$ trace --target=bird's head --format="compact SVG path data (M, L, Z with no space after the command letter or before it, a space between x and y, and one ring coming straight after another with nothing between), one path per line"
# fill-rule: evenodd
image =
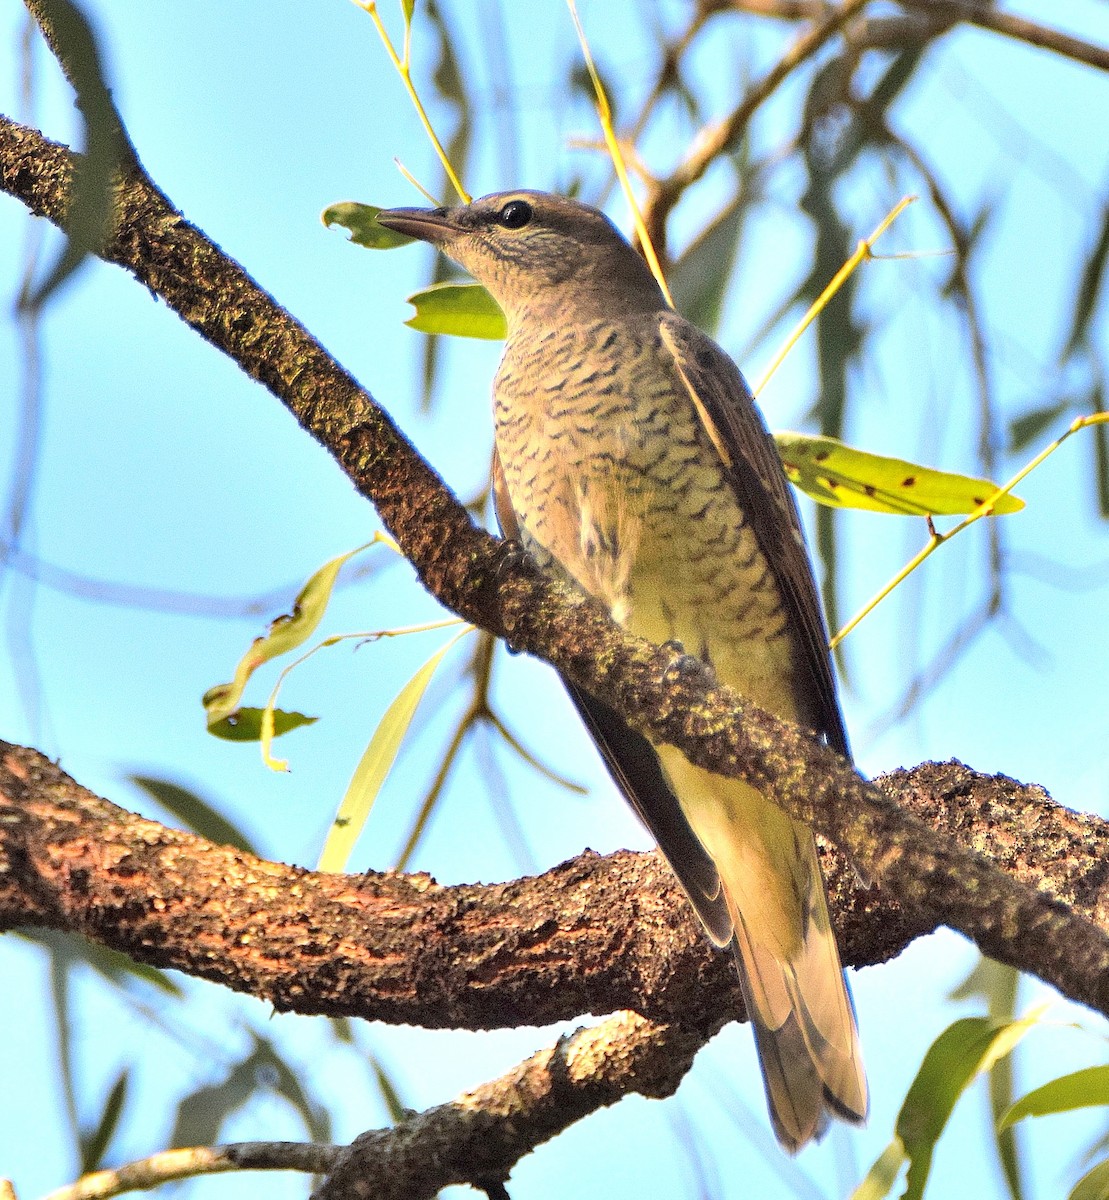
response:
M576 201L536 190L490 194L461 207L432 209L402 208L381 211L376 219L388 228L434 244L462 266L491 292L512 324L527 314L557 320L581 321L633 311L656 311L667 305L647 265L601 211Z

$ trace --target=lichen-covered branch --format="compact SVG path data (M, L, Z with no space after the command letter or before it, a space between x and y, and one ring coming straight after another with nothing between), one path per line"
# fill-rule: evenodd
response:
M282 1010L471 1029L574 1020L583 1013L633 1009L657 1023L679 1023L705 1039L743 1009L729 961L705 944L665 863L655 854L582 855L539 876L505 884L440 886L424 874L330 875L260 860L137 816L89 793L36 751L0 742L0 928L43 926L80 933L148 964L174 968L268 1000ZM986 856L1021 885L1047 893L1088 922L1109 930L1109 823L1062 809L1036 787L977 774L958 764L930 764L883 778L882 789L903 808L932 823L956 855L971 850ZM826 857L844 962L855 967L887 960L939 921L934 905L910 908L882 888L860 889L853 871ZM1030 930L1024 967L1040 972L1039 945Z

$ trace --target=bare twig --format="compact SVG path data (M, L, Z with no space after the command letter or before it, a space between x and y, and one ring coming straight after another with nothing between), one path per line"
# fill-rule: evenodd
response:
M649 236L661 255L665 252L665 222L670 212L686 189L699 179L718 157L734 145L742 135L755 112L774 93L789 74L810 59L864 7L868 0L845 0L809 32L801 36L766 75L753 86L733 112L702 131L688 157L666 178L657 182L650 190L644 205L643 216Z
M72 1184L52 1191L42 1200L104 1200L133 1191L150 1189L169 1183L202 1176L244 1170L294 1170L313 1174L327 1172L337 1160L342 1148L337 1146L287 1142L247 1142L208 1147L194 1147L166 1150L117 1168L99 1171L83 1177Z
M1050 51L1101 70L1109 70L1109 49L1083 40L1066 33L1004 10L984 0L899 0L903 7L934 15L943 20L965 22Z

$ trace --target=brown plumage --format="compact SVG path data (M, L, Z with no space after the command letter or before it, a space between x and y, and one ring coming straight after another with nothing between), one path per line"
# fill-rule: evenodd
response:
M435 244L483 282L505 311L509 335L494 385L498 514L505 532L607 605L618 623L657 643L674 640L712 664L719 678L761 706L819 732L844 756L849 753L826 644L826 633L793 499L774 448L739 371L717 345L669 308L648 268L601 212L545 193L523 191L490 196L456 209L384 211L378 219L389 227ZM857 1121L866 1117L867 1093L854 1018L841 970L812 834L747 785L697 769L675 748L650 743L603 703L566 683L619 786L660 845L714 943L732 945L757 1041L772 1122L780 1142L792 1152L823 1129L828 1113Z

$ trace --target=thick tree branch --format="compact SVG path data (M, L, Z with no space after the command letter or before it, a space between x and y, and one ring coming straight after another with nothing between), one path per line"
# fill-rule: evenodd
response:
M583 1013L633 1009L656 1023L679 1023L705 1040L742 1008L730 962L706 945L664 862L655 854L582 855L537 877L501 884L442 887L425 875L330 875L260 860L126 812L85 790L37 752L0 742L0 928L43 926L77 932L155 966L175 968L267 1000L282 1010L471 1029L571 1021ZM932 822L955 845L981 852L1025 886L1042 889L1102 928L1109 929L1109 823L1063 810L1037 788L975 773L957 764L928 764L883 778L881 788L900 804ZM853 872L831 857L826 860L844 961L856 966L884 961L936 924L933 908L911 912L880 889L860 889ZM1029 969L1037 970L1038 946L1029 941Z
M884 886L910 909L959 929L998 960L1031 969L1073 998L1109 1014L1109 937L1092 923L1005 877L980 859L954 849L944 837L900 811L811 735L758 710L716 683L704 663L622 634L601 607L542 574L525 556L479 529L382 410L296 321L179 213L136 168L118 182L116 225L101 256L128 269L202 335L275 393L311 434L327 446L361 493L369 498L430 591L450 609L552 664L657 738L680 747L696 765L751 782L787 811L842 847L868 876ZM52 222L64 222L75 155L35 131L0 117L0 187Z
M301 1168L330 1172L318 1200L432 1196L446 1184L504 1179L519 1158L569 1125L632 1090L656 1098L674 1091L698 1050L738 1006L729 961L707 947L679 899L671 874L655 855L583 856L540 877L505 885L440 887L424 875L325 876L259 860L125 812L85 791L36 751L0 743L0 928L23 923L77 931L153 965L176 967L298 1011L472 1027L557 1021L631 1002L639 1013L623 1012L568 1037L464 1097L421 1113L398 1127L363 1134L349 1148L254 1144L175 1152L81 1181L54 1200L91 1200L173 1177L230 1169ZM1104 928L1109 927L1109 823L1063 810L1038 789L950 764L931 764L881 780L884 791L1029 885L1044 889ZM830 873L846 962L878 962L930 927L927 915L915 918L876 890L864 891L838 862Z

